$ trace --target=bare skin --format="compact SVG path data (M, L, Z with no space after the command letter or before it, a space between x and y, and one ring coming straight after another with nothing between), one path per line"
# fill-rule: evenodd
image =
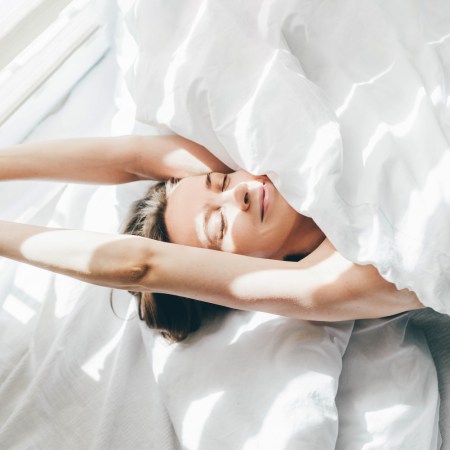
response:
M110 235L85 231L55 230L32 226L0 222L0 255L68 275L95 284L138 291L165 292L220 304L239 309L259 310L297 318L329 321L384 316L423 307L413 292L405 290L400 291L380 276L374 267L356 265L342 257L326 238L319 246L323 237L315 233L310 244L318 246L308 257L297 263L276 260L286 251L297 250L295 240L264 250L266 259L160 242L132 236ZM180 177L209 173L225 174L231 171L201 146L177 136L163 137L134 137L83 139L30 144L0 150L0 179L53 179L84 182L121 183L149 178L163 180L173 176ZM232 245L240 243L234 239Z
M161 242L139 237L107 234L73 230L59 230L0 221L0 255L99 285L136 291L166 292L244 310L257 310L300 319L328 321L380 317L422 307L415 294L407 290L397 290L395 286L383 280L372 266L357 266L343 258L326 239L315 252L298 263L258 258Z
M171 242L198 247L208 248L245 255L274 259L282 259L288 255L309 254L326 238L313 220L298 213L286 202L269 179L264 176L254 176L247 172L240 170L232 173L224 174L215 172L205 175L189 177L180 181L168 198L166 214L166 223Z

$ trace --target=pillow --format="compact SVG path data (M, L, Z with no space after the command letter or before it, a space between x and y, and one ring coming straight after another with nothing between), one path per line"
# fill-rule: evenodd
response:
M182 447L186 449L210 448L216 450L243 449L305 448L321 450L334 449L338 430L338 419L335 399L343 356L354 322L344 322L328 325L285 318L268 314L243 311L231 311L224 317L218 318L181 343L171 345L161 338L153 339L154 333L143 324L142 331L164 403Z
M341 450L371 450L391 448L417 448L423 450L430 450L440 448L439 424L439 396L436 369L422 330L412 325L407 314L389 318L357 321L343 360L343 365L336 402L339 412L339 432L336 449Z

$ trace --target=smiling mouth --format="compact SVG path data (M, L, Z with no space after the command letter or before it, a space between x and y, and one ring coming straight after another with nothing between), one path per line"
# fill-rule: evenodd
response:
M261 223L264 219L264 206L265 190L264 185L265 187L265 183L263 183L263 185L261 189L260 199L261 215Z

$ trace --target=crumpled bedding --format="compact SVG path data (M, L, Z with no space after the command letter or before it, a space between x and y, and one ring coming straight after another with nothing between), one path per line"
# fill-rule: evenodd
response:
M62 448L174 450L180 448L215 449L244 448L274 448L273 436L278 436L288 448L297 448L304 432L295 413L298 407L307 415L307 405L296 403L309 397L313 407L323 400L322 418L318 407L312 408L308 424L327 423L329 434L321 427L314 442L319 448L344 448L353 435L362 436L367 449L386 449L389 442L415 442L420 450L439 448L437 428L439 399L434 365L420 330L412 330L404 318L356 325L356 333L351 334L352 323L331 324L305 323L263 314L238 311L212 323L183 343L171 347L137 320L134 302L126 292L114 291L113 303L117 318L109 307L110 290L3 259L0 265L0 448L41 448L58 450ZM117 186L89 186L33 181L0 183L0 215L2 219L53 226L117 232L132 201L146 192L146 183ZM116 111L123 100L114 89L111 77L117 69L110 55L75 88L63 105L30 133L29 139L38 140L107 134L129 118L128 110ZM383 434L377 426L379 414L391 425ZM309 393L298 389L305 379L311 381ZM408 390L398 380L411 381ZM371 388L383 385L382 395ZM421 398L416 392L427 392ZM336 404L333 397L337 388Z
M448 440L442 448L437 423L423 423L421 419L435 415L439 402L433 403L435 384L435 368L423 364L424 356L429 354L428 343L421 329L414 326L408 314L382 319L356 321L344 358L336 402L339 412L339 432L336 446L336 450L358 450L376 448L393 448L410 449L435 448L446 449L449 444ZM421 384L423 378L429 378L430 384ZM442 424L442 430L446 433L447 423L445 420ZM416 415L420 409L422 417ZM421 385L421 389L416 388Z
M424 304L442 312L450 313L450 178L450 4L445 0L418 1L404 0L355 0L310 2L306 0L222 1L217 0L185 1L139 1L127 20L139 48L139 58L127 78L137 106L137 120L187 137L204 145L233 168L241 167L255 174L267 174L285 198L301 213L312 217L342 254L354 262L375 265L382 275L399 287L413 290Z

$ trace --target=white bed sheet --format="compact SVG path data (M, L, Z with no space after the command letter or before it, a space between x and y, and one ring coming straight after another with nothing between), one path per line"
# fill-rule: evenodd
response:
M137 320L123 321L126 315L135 316L129 308L131 295L116 292L114 305L120 320L112 313L109 304L109 290L83 284L69 278L1 259L0 278L0 431L0 448L19 449L75 449L178 448L152 375ZM114 232L118 229L119 217L126 212L116 202L122 193L113 186L88 186L41 182L13 182L1 184L0 214L3 219L54 226L83 228ZM30 135L30 139L48 139L97 135L110 135L117 109L114 99L115 78L118 74L115 55L109 54L74 90L72 95Z
M279 438L285 441L284 448L295 448L300 431L297 418L288 413L295 411L295 383L289 385L288 380L295 380L304 361L289 362L296 353L295 321L245 313L233 313L225 321L214 324L192 338L189 343L169 347L136 319L133 304L128 293L114 293L114 305L120 317L129 317L128 322L115 317L109 309L109 290L2 259L0 270L0 447L20 449L35 448L56 449L65 448L120 449L150 448L157 449L198 448L209 449L225 423L236 427L235 432L221 438L229 448L264 448L263 442L275 447L267 437L282 422ZM115 232L124 216L130 200L142 194L146 187L145 182L121 187L107 186L100 187L39 182L11 182L0 185L0 216L4 219L48 225ZM118 112L114 84L105 84L117 70L114 56L110 55L84 79L62 107L34 130L29 139L111 134ZM326 327L310 324L302 331L309 335L312 329L327 330L328 346L336 345L340 353L344 352L351 327L347 324ZM418 372L415 386L419 391L428 385L430 394L424 401L431 411L436 404L437 391L432 389L433 362L424 350L422 364L427 367L425 378ZM274 361L278 361L285 383L271 384L269 369ZM438 416L417 411L424 427L435 430ZM249 430L234 422L236 411L241 411L242 419L252 424ZM242 379L242 366L252 357L254 365L245 369L254 377ZM207 364L196 370L191 361L214 361L217 365ZM333 436L320 436L314 443L333 442ZM333 359L330 369L340 369L340 359ZM430 436L428 449L435 448L436 436ZM222 404L218 396L222 390L227 401ZM413 354L417 342L407 343ZM378 377L367 380L368 385L379 381ZM217 352L218 345L222 347L224 356ZM282 405L290 404L290 409L283 411ZM338 439L346 438L344 429ZM269 388L266 398L260 395ZM385 395L387 400L396 396Z

